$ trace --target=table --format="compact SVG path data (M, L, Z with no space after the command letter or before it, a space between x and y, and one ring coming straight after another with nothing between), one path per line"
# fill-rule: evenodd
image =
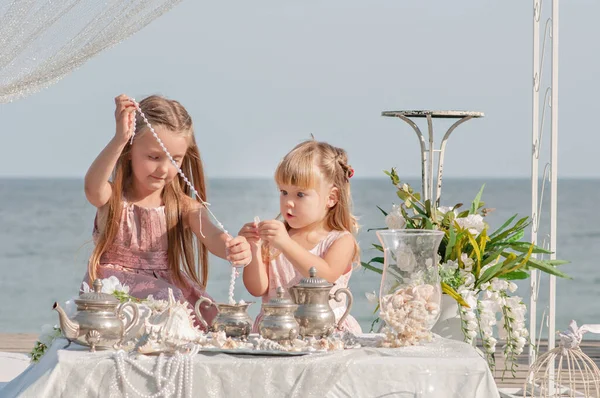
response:
M422 186L422 196L424 201L429 200L439 206L439 202L441 194L443 164L446 144L448 139L457 126L473 118L479 118L484 116L484 112L470 111L458 111L454 110L448 111L418 110L402 110L400 111L386 111L382 112L382 116L389 117L396 117L404 121L410 125L418 136L421 150ZM447 131L443 137L439 149L434 148L433 118L450 119L458 119ZM428 148L424 137L418 126L411 118L426 118L428 127L428 138L429 146ZM436 184L437 186L435 198L433 195L433 185L434 153L439 152Z
M484 359L470 346L462 342L436 337L428 345L391 349L369 347L319 354L294 357L274 357L231 355L219 353L195 354L191 360L193 368L193 397L396 397L443 398L476 397L493 398L499 396L494 380ZM1 397L90 397L123 396L116 383L115 352L90 353L75 344L64 350L66 341L58 338L38 364L29 367L0 391ZM129 379L139 391L148 394L157 390L153 379L142 375L127 364L127 372ZM148 369L153 369L159 360L157 356L139 356L136 362ZM129 397L136 396L129 390Z

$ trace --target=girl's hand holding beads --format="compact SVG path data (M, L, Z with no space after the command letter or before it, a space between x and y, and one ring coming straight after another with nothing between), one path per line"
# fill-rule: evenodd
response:
M122 94L115 98L116 110L115 108L116 131L115 138L121 143L127 143L131 138L133 134L134 114L136 109L133 101L125 94Z
M234 265L245 266L251 262L252 258L252 254L250 249L250 245L244 236L238 236L231 239L226 242L227 256L227 260Z
M276 220L268 220L260 222L258 229L260 238L272 244L275 248L280 249L282 245L284 245L286 241L290 240L290 237L283 222Z

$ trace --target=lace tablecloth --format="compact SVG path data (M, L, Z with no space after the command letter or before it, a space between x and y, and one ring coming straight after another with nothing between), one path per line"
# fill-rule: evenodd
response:
M460 398L471 397L494 398L499 396L494 380L484 359L470 346L461 342L436 337L432 343L421 346L392 349L365 347L334 352L290 357L247 356L218 353L201 353L193 356L193 397L379 397ZM114 352L89 353L82 347L72 345L65 350L66 341L58 338L38 364L30 366L23 373L0 390L0 397L94 397L125 396L121 384L116 382L117 372ZM144 394L152 394L157 388L153 378L143 375L126 362L124 371L136 390ZM136 360L143 368L153 369L159 360L159 356L139 356ZM127 393L129 397L137 396L128 388Z

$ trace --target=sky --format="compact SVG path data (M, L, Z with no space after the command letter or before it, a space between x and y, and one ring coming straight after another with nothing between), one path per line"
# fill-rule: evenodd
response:
M444 169L445 177L529 177L531 166L532 50L532 0L397 1L333 0L272 0L215 2L187 0L120 44L103 52L50 88L0 107L1 148L0 177L82 177L95 157L114 134L114 97L123 92L139 100L150 94L160 94L180 101L192 115L207 177L271 177L279 160L295 145L311 136L346 149L357 177L381 177L383 170L396 166L402 178L420 176L419 145L414 131L401 120L379 116L386 110L426 109L483 111L486 117L469 121L457 128L448 142ZM600 2L593 0L562 0L560 5L559 78L559 177L600 178L600 168L595 160L600 143L597 94L600 90L600 54L598 50ZM540 170L549 155L550 131L546 128ZM437 142L451 123L447 121L434 122ZM544 76L550 78L550 65L546 62ZM550 1L544 1L546 19Z

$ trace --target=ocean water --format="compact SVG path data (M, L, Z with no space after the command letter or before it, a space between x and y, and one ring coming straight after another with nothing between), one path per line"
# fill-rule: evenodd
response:
M51 310L54 301L64 302L77 293L92 246L91 233L95 209L87 203L83 191L83 181L79 179L0 179L0 333L38 332L43 324L57 324L57 314ZM562 268L573 280L557 280L557 327L563 330L573 318L580 323L600 323L600 308L596 301L600 295L600 266L600 220L595 208L600 192L600 180L559 180L557 257L572 261ZM241 225L257 216L264 220L276 216L278 212L278 193L272 180L213 179L208 181L208 194L212 210L230 232L237 231ZM526 179L446 179L443 186L442 205L451 205L461 202L467 206L485 182L484 199L487 207L495 208L486 221L495 229L514 213L525 216L530 214L530 181ZM367 229L383 226L383 217L376 206L387 209L398 200L388 179L356 179L352 180L354 212L359 218L361 229L358 238L364 261L378 253L370 246L378 240L374 232ZM367 332L370 328L374 308L366 299L365 292L378 291L380 278L377 274L357 268L349 284L354 296L354 305L351 312ZM225 261L211 256L208 292L218 300L226 300L230 267ZM240 277L236 286L236 299L257 301L248 311L254 317L260 309L259 300L250 296L245 290ZM548 301L548 284L545 275L541 280L538 316L540 320ZM519 284L518 292L529 303L529 288L527 282ZM541 222L540 241L547 235L549 216L544 216ZM545 194L543 213L549 207L549 193ZM420 188L420 181L408 181L416 189Z

